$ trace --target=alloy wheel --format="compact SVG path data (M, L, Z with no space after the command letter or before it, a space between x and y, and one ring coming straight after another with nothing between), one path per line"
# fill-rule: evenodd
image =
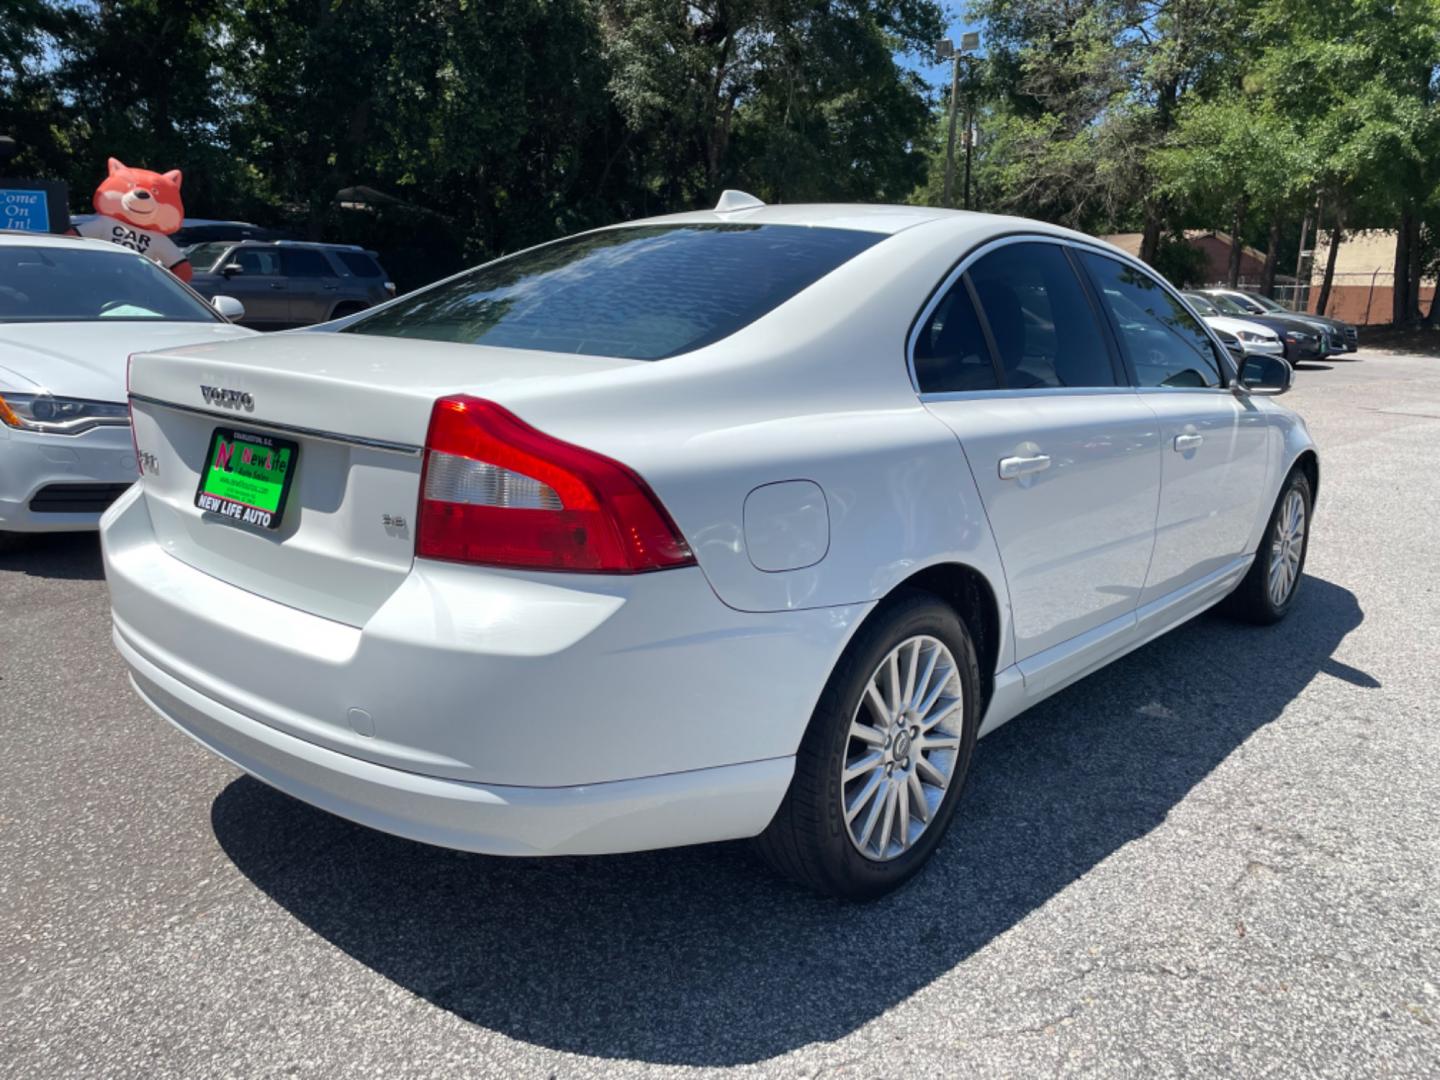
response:
M947 645L931 635L917 635L898 643L872 673L850 725L842 773L841 802L849 839L862 856L875 861L888 861L908 852L929 826L941 806L959 758L963 725L963 692L956 660Z
M1292 489L1287 494L1278 515L1272 539L1268 583L1268 593L1271 604L1278 608L1286 602L1292 593L1299 576L1306 529L1304 497L1299 490Z

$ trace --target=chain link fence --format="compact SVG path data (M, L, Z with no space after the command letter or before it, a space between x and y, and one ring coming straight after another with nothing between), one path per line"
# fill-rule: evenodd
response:
M1357 325L1378 325L1392 322L1394 271L1378 269L1373 271L1335 272L1324 315ZM1276 284L1273 294L1275 300L1292 311L1313 312L1318 303L1321 289L1318 281L1314 283ZM1435 290L1434 282L1426 282L1420 289L1421 309L1427 311ZM1242 290L1260 291L1260 282L1257 277L1241 276L1239 286ZM1218 280L1207 287L1228 288L1228 282Z

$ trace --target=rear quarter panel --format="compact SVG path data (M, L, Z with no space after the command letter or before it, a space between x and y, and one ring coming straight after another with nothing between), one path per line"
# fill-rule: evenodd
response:
M1002 667L1009 659L1008 604L1001 563L965 455L953 432L921 406L910 379L905 350L909 327L928 296L965 250L994 233L970 231L958 222L891 236L743 331L701 352L633 366L589 385L584 396L523 393L504 402L528 422L553 434L612 456L641 472L675 519L720 600L739 610L757 612L833 607L880 600L907 578L936 563L962 563L979 571L990 584L1000 606ZM829 516L829 547L820 562L794 570L761 571L747 550L744 516L745 497L764 484L808 479L822 488Z

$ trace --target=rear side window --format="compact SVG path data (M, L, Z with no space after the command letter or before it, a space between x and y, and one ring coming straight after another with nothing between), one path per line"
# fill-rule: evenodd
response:
M917 383L922 394L996 389L999 383L994 365L965 282L962 278L955 282L923 326L913 352Z
M1080 257L1092 277L1115 327L1123 348L1135 372L1139 387L1203 388L1220 386L1222 365L1207 333L1178 299L1145 272L1105 256L1085 252Z
M409 295L348 326L342 332L646 360L661 359L704 347L735 333L885 237L881 233L784 225L699 224L621 228L569 238L482 266L453 279Z
M375 260L366 255L359 252L336 252L341 262L352 275L364 278L383 278L383 272Z
M283 271L287 277L317 277L333 275L333 271L324 255L318 251L306 249L286 249L281 252Z
M968 271L995 344L1006 385L1013 388L1046 387L1106 387L1118 385L1115 369L1092 305L1062 248L1042 241L1008 244L982 257Z

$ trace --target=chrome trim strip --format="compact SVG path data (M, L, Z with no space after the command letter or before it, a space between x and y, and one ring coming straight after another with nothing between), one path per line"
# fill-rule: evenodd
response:
M253 428L297 435L312 439L340 444L358 446L419 457L424 448L418 445L400 443L260 420L254 420L245 415L232 412L219 412L170 402L140 394L130 393L130 400L227 422L239 428Z

